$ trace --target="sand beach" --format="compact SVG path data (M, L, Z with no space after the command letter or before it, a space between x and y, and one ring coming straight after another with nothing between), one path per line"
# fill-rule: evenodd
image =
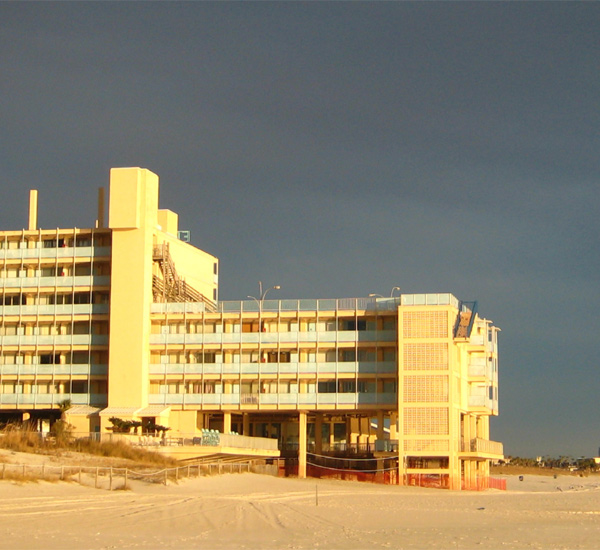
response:
M163 548L244 549L350 549L383 548L412 549L430 548L451 549L515 548L524 549L598 549L600 538L600 477L548 476L507 476L508 491L463 492L340 481L284 478L246 473L184 479L167 485L133 482L129 490L100 490L70 482L0 482L0 549L159 549Z

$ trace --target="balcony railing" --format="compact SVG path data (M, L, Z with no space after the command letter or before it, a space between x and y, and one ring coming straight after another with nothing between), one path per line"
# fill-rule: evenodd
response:
M393 330L367 331L320 330L311 332L290 331L286 332L249 332L190 334L177 333L171 334L152 334L150 338L150 344L240 344L271 344L276 345L280 343L288 344L301 343L333 343L376 342L395 342L398 334Z
M16 316L39 315L77 315L106 314L109 312L109 304L74 304L58 305L54 305L24 305L0 306L0 316Z
M85 287L96 286L110 286L110 276L106 275L87 275L85 276L44 277L16 277L6 278L2 280L4 288L20 288L43 287L48 287L52 288L59 287L76 287L81 286Z
M503 455L503 443L480 438L474 438L469 441L462 441L462 452L471 452L489 455L489 454L498 455Z
M273 300L265 300L260 303L261 312L304 311L353 311L357 310L376 311L396 311L400 303L404 306L433 305L450 305L459 309L459 300L451 294L446 293L438 294L424 294L406 295L388 298L369 297L365 298ZM161 303L152 305L151 312L156 313L200 313L205 311L203 303ZM218 311L224 313L259 312L259 304L253 300L251 301L224 301L218 303Z
M73 405L107 406L107 394L80 394L58 393L49 394L33 393L28 394L22 393L4 393L0 395L0 405L10 405L21 406L25 405L58 406L58 404L66 400L71 400Z
M287 405L302 406L306 405L342 408L351 405L397 405L397 394L392 392L376 393L367 392L363 393L252 393L242 392L229 394L221 393L190 394L172 393L150 394L149 399L150 404L172 405Z
M0 366L0 374L5 375L100 375L107 375L108 369L107 364L4 364Z
M52 248L30 248L8 249L0 249L0 259L27 259L50 258L64 258L83 257L87 258L96 257L110 257L111 247L54 247Z
M392 361L382 361L378 362L368 361L360 361L356 362L318 362L308 363L300 362L278 363L260 362L224 363L220 362L212 363L170 363L150 364L149 368L150 374L273 374L282 373L291 374L322 373L345 373L374 374L395 373L397 369L396 363Z

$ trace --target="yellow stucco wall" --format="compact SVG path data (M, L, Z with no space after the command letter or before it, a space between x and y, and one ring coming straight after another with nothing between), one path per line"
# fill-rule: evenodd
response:
M179 276L185 280L188 284L201 293L208 299L213 300L214 290L218 288L218 276L214 272L216 263L218 264L217 258L180 240L175 236L166 233L162 231L156 231L157 244L168 243L171 256L175 265L176 270Z
M111 268L109 377L109 407L142 407L147 405L149 384L148 379L150 321L150 307L152 300L152 256L153 236L157 223L158 199L158 177L148 170L137 168L118 168L111 170L110 189L109 227L113 230Z

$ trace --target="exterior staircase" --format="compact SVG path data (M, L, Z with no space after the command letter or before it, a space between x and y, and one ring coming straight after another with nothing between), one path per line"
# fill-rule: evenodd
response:
M203 303L207 311L214 312L217 310L215 304L201 293L186 283L183 279L178 276L174 263L170 254L168 242L153 248L153 260L158 263L162 274L162 278L157 275L153 275L153 296L154 302L198 302Z

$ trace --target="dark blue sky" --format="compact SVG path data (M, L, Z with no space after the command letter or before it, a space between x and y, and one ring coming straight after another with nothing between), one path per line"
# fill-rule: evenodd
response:
M110 166L143 166L161 177L161 206L180 213L180 228L192 230L193 244L221 258L220 299L241 299L257 291L257 280L282 286L280 298L349 297L388 292L397 285L406 293L450 292L465 300L478 300L480 313L501 327L500 417L492 422L492 439L503 441L507 455L593 455L600 444L599 413L599 190L600 3L389 2L379 3L159 3L4 3L0 3L0 229L17 229L27 225L27 189L40 190L40 224L44 227L91 226L95 218L97 187L107 184Z

